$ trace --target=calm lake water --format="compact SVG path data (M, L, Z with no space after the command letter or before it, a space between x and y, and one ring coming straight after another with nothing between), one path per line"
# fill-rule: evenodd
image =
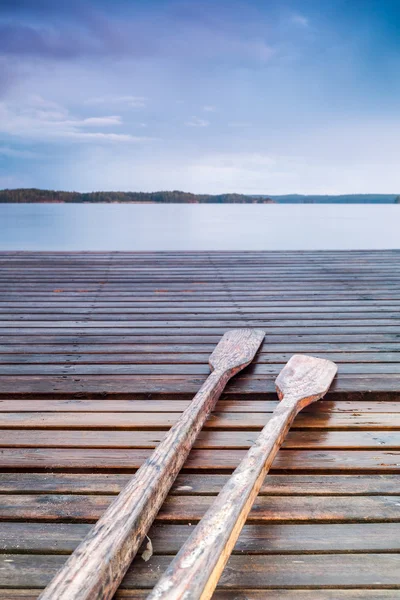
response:
M90 250L94 251L121 250L151 251L162 250L240 250L349 249L391 249L400 247L400 205L175 205L37 204L0 204L0 250Z

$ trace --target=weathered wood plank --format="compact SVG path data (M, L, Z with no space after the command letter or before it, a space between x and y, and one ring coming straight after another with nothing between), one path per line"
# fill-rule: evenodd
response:
M292 496L260 496L256 501L248 518L248 522L315 522L398 522L400 518L400 496ZM79 522L94 522L105 512L115 496L93 495L63 495L29 494L8 495L2 494L0 498L0 520L7 521L20 520ZM192 522L200 520L213 501L213 496L170 496L164 503L156 518L160 522Z
M66 375L52 376L16 376L0 376L0 398L21 397L42 397L47 396L63 398L94 398L110 396L118 398L129 398L134 395L137 399L171 397L187 399L194 395L204 381L204 377L191 376L149 375L145 377L138 375L126 375L70 376ZM361 374L345 375L337 376L326 399L345 400L400 400L400 376L396 374L378 374L373 376ZM254 399L276 399L273 376L256 376L248 377L241 375L231 382L225 390L226 397L246 397Z
M268 556L268 560L263 556L232 556L220 580L220 587L234 589L250 587L257 588L292 588L298 586L302 587L317 588L322 586L334 588L342 586L382 588L389 587L400 588L400 554L340 554ZM4 587L44 587L65 561L66 556L50 555L22 555L14 554L0 556L0 581ZM147 589L152 587L170 562L170 556L153 556L146 564L140 557L131 566L122 584L123 589L133 587Z
M400 523L363 523L327 524L289 524L259 523L246 525L243 529L232 553L267 554L297 553L316 552L321 553L356 552L400 552ZM70 523L0 522L0 553L70 554L90 531L90 524L80 523ZM149 532L154 554L172 554L177 553L190 534L193 528L187 524L158 524L152 526ZM147 546L145 541L139 553Z
M399 495L400 483L400 475L380 473L375 474L329 475L316 473L307 475L301 474L269 474L260 490L260 496L266 495L293 496L301 495L314 496L336 495L340 496L385 495ZM124 485L129 481L131 475L119 474L98 474L94 473L78 474L68 473L0 472L0 494L38 494L42 493L51 494L95 494L106 495L119 493ZM195 474L181 473L177 478L170 491L170 495L214 495L218 493L227 480L229 476L221 474L199 473Z
M38 363L59 363L70 361L77 364L82 363L129 363L144 364L148 363L159 364L172 364L179 363L188 364L197 363L204 364L212 350L212 345L200 344L185 345L161 344L148 345L144 344L80 344L78 340L65 344L8 344L0 345L0 362L5 364ZM400 355L400 346L394 343L376 344L367 345L355 343L344 348L344 344L307 344L284 347L282 352L261 352L257 358L257 364L281 364L288 361L294 353L309 353L341 363L349 363L398 362ZM267 348L273 351L272 344L268 344ZM324 346L329 349L324 350Z
M237 313L264 317L274 315L278 318L300 318L308 319L310 314L323 318L330 314L333 318L342 313L347 318L355 317L360 318L371 317L371 313L377 313L377 318L389 314L395 313L400 303L398 295L390 299L378 296L365 299L361 296L337 296L336 302L326 294L312 295L312 299L307 299L300 295L288 295L284 292L278 297L268 296L237 295L237 298L222 296L217 293L189 294L167 294L167 298L161 297L157 294L146 296L134 293L130 298L118 294L101 295L100 299L92 295L55 295L51 293L27 293L23 295L25 301L21 302L21 295L12 295L2 292L0 296L0 314L58 315L82 313L86 318L87 312L104 316L105 321L110 314L137 316L163 314L165 319L170 315L198 315L198 319L203 315L213 317L217 315L237 315ZM41 320L37 315L35 320Z
M394 588L386 589L369 589L365 588L359 589L350 589L336 588L332 590L326 589L319 588L312 590L308 590L296 589L296 597L300 600L335 600L339 597L345 600L394 600L400 597L400 591ZM293 600L293 590L285 590L268 588L268 590L241 589L238 597L238 590L217 590L213 596L213 600L245 600L265 600L267 594L268 600ZM0 589L0 597L4 600L37 600L40 590L21 590ZM148 590L119 590L115 596L115 600L145 600L148 595Z
M154 448L165 436L165 430L135 431L83 430L43 430L12 429L8 430L0 430L0 448L140 448ZM323 435L320 431L306 430L308 431L291 431L283 444L283 448L299 449L303 448L314 449L385 449L400 450L400 431L387 430L383 431L346 430L340 431L324 430ZM249 448L255 441L258 435L258 431L229 431L205 430L200 433L193 447L207 449L224 449Z
M105 375L116 376L123 375L144 376L151 375L162 376L166 375L179 377L184 376L209 376L210 370L206 365L200 364L117 364L113 363L107 364L77 364L71 361L62 365L52 364L0 364L0 376L19 375L55 376L62 375L74 376L89 375L100 376ZM371 378L377 375L396 375L400 378L400 363L378 363L362 364L341 364L340 376L364 374ZM253 375L257 377L264 376L276 377L284 364L256 364L248 367L244 376L249 377Z
M89 413L98 412L107 413L126 412L145 413L154 412L179 413L184 411L190 404L190 400L177 400L172 398L152 399L131 399L127 400L103 398L95 399L76 399L60 400L51 398L45 399L32 399L28 397L24 399L0 399L0 412L82 412ZM302 412L315 415L320 414L327 415L349 413L367 414L400 413L400 401L352 401L340 400L336 401L322 400L316 404L304 408ZM242 400L233 398L226 400L218 400L216 406L216 412L223 414L228 413L272 413L279 404L279 400Z
M126 352L122 354L114 352L104 353L91 352L90 346L82 350L71 345L67 354L58 352L58 347L53 347L56 351L52 353L39 353L40 348L36 346L31 350L25 346L25 351L20 352L18 347L11 348L12 352L0 352L0 365L30 365L54 364L75 365L104 364L157 365L204 365L207 360L208 355L199 353L172 353L167 350L143 354ZM386 369L396 372L400 357L400 351L390 352L381 351L373 353L363 352L348 353L322 352L313 352L313 356L335 361L339 364L345 364L349 363L355 366L359 363L366 363L369 372L378 372L372 363L396 363L395 367L385 364ZM255 364L260 365L274 365L274 370L278 370L280 366L289 360L293 352L278 354L264 354L259 356ZM158 371L162 372L162 368Z
M17 329L16 334L9 334L1 337L2 344L49 344L74 344L103 345L104 349L108 350L118 349L119 345L128 344L132 345L153 344L159 345L166 344L178 344L179 348L187 344L200 345L208 344L215 345L221 337L214 333L204 334L203 330L198 330L195 336L187 334L177 329L171 333L167 331L143 335L133 329L127 335L120 332L118 336L107 331L107 335L93 334L92 330L88 331L82 331L77 334L68 330L55 334L50 330L40 334L29 332L21 335ZM337 352L346 344L354 348L369 344L397 344L399 339L398 335L386 333L363 334L362 336L356 336L350 332L339 336L334 330L329 337L332 348L336 346ZM326 337L319 334L314 335L305 330L299 334L292 332L290 336L291 344L289 349L300 344L310 344L318 346L326 341ZM267 339L268 347L272 344L288 344L288 336L279 332L279 330L272 330L267 332Z
M216 310L198 310L190 312L178 309L174 312L169 312L155 307L153 311L141 309L137 310L106 308L101 311L92 308L75 310L55 308L52 312L48 308L44 311L24 309L2 311L0 306L0 325L2 326L6 323L14 324L14 319L18 316L18 323L24 323L26 327L30 321L55 323L59 327L65 322L82 322L89 315L92 322L114 321L123 324L134 319L139 323L143 320L148 326L148 321L151 320L158 325L158 321L165 322L168 318L168 326L176 320L184 320L189 326L194 322L198 322L203 313L207 324L211 326L225 320L231 322L238 320L243 321L244 315L248 315L249 320L260 320L273 326L284 317L286 326L299 325L299 317L304 321L308 321L311 325L316 319L318 325L327 322L337 321L339 325L343 322L354 321L357 325L364 326L368 324L391 324L387 322L398 317L397 311L380 311L358 312L349 310L330 312L326 311L314 312L310 310L285 313L270 311L245 310L241 308L234 309L229 307L223 312Z
M362 320L352 319L318 319L314 318L310 321L306 319L289 320L285 319L249 318L238 315L237 319L228 319L208 320L204 319L192 320L173 319L165 320L138 320L128 319L123 321L117 320L100 320L88 321L75 319L67 320L56 319L47 321L38 319L28 321L20 320L5 320L0 322L0 334L12 333L18 330L24 333L49 330L61 333L65 330L84 331L94 331L102 333L108 329L117 329L124 333L136 328L141 333L146 334L158 329L162 330L178 328L190 333L200 330L222 335L228 329L234 329L243 326L259 328L264 327L278 329L282 333L295 333L307 327L311 332L330 333L334 327L337 333L345 333L356 327L359 334L377 332L398 333L400 325L392 319L386 318Z
M1 413L0 429L116 429L126 430L157 429L169 429L178 419L181 413L147 412L31 412ZM310 412L298 415L292 427L299 429L352 429L359 428L367 430L387 429L394 430L400 429L400 413L326 413L322 412L314 414ZM204 425L204 429L260 430L271 418L271 412L248 413L230 412L223 413L213 412Z
M127 471L140 468L151 453L151 449L136 449L36 448L3 448L1 452L0 470L28 469L33 470L76 470L80 471L101 470ZM333 471L354 472L360 471L375 472L400 473L400 450L377 451L349 450L298 450L282 449L278 454L272 467L272 471L329 472ZM182 469L189 470L197 469L201 470L232 471L242 459L246 451L241 449L229 450L216 450L196 449L191 452Z

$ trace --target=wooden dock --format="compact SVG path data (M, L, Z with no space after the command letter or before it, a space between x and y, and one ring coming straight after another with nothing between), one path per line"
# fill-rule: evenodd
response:
M220 582L215 600L347 600L400 598L400 251L356 252L53 253L2 252L0 256L0 600L34 600L134 471L139 467L191 399L208 374L207 358L226 329L255 326L266 330L266 340L254 364L230 382L150 532L155 554L147 563L139 556L133 563L116 597L120 600L143 600L270 416L277 401L273 379L294 352L330 358L339 364L339 373L328 396L299 415L267 479Z

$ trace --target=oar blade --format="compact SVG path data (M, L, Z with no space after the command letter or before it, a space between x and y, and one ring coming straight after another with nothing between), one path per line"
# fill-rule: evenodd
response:
M225 333L214 350L209 359L209 365L214 370L228 372L233 375L251 363L265 336L265 332L257 329L243 328L244 329L231 330Z
M323 397L328 390L337 372L337 365L333 362L329 360L303 355L293 355L278 376L275 383L278 395L280 400L289 398L296 402L301 402L302 407L307 405Z

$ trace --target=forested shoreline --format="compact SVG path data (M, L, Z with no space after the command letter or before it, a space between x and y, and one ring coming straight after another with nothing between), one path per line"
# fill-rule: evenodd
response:
M162 191L149 193L139 192L97 192L85 193L35 189L31 189L10 189L0 190L0 203L40 203L44 202L53 203L194 203L236 203L240 204L247 203L259 203L264 204L273 203L273 200L267 197L248 196L240 194L223 194L217 195L195 194L179 191Z
M180 191L160 191L148 193L142 192L136 192L102 191L86 193L35 189L37 188L0 189L0 203L119 203L200 204L210 204L214 203L225 204L327 204L331 203L340 204L400 204L400 196L393 194L358 194L336 195L300 195L296 194L284 195L250 195L230 193L214 195L208 194L196 194Z

